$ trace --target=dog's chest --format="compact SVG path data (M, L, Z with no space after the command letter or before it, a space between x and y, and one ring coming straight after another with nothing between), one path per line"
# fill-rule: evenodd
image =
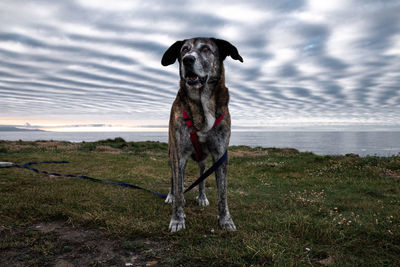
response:
M209 132L213 127L215 120L216 120L215 115L215 108L213 108L214 101L209 99L208 97L203 97L202 95L201 100L201 102L203 114L202 113L204 122L201 128L199 128L198 134L200 143L201 142L205 142L207 136Z
M214 101L210 101L207 99L203 99L202 97L201 101L203 109L205 125L204 126L202 130L201 128L201 132L207 132L212 128L215 121L215 109L210 107L214 103L210 103Z
M192 118L194 125L195 128L197 129L196 132L199 141L203 143L206 142L207 137L210 133L210 131L213 127L216 120L215 113L214 109L209 107L209 103L205 101L204 102L202 101L201 107L200 105L195 107L193 105L191 108ZM188 131L192 131L189 128Z

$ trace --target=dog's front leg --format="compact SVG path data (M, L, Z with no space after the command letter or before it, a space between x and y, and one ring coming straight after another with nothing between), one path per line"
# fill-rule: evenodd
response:
M176 232L180 230L185 229L185 223L184 202L185 204L184 195L184 178L187 158L179 157L176 152L171 163L172 172L173 188L173 211L171 220L169 226L169 230L172 232Z
M170 191L167 196L165 200L165 203L169 203L167 204L173 203L174 193L174 177L172 165L171 159L172 159L171 155L168 156L170 156L169 165L169 166L171 170L171 184Z
M173 203L174 193L174 187L173 176L171 176L171 186L170 191L167 196L165 200L165 204L166 203L168 204Z
M208 206L209 204L209 202L206 196L205 189L205 181L202 181L199 185L199 194L196 198L196 202L197 202L199 206ZM199 168L200 172L200 176L204 173L205 167L206 169L207 158L202 161L198 163Z
M229 230L235 231L236 227L230 215L227 200L227 178L228 164L226 160L215 172L216 177L216 181L218 193L218 206L219 214L218 219L220 227L224 229ZM213 157L214 162L222 157L223 153L218 153L218 157Z

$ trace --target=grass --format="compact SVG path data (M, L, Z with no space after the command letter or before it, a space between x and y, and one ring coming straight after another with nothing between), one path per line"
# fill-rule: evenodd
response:
M384 157L359 157L355 155L337 156L318 156L311 153L301 153L293 149L261 148L240 147L230 147L228 190L230 210L239 231L227 232L219 229L217 219L217 195L214 175L206 181L207 193L211 205L207 207L198 207L195 202L196 189L186 195L186 230L173 234L167 231L172 208L160 198L146 192L73 178L50 177L19 168L0 169L0 238L0 254L0 258L16 247L30 249L22 260L28 265L33 262L31 257L45 257L44 263L51 264L55 257L53 236L39 237L37 232L26 232L22 237L9 234L39 222L63 221L69 225L100 231L110 238L118 239L123 249L130 251L152 250L140 240L147 239L162 245L149 257L161 265L201 266L205 264L218 266L309 265L317 266L370 265L400 266L400 156ZM46 142L0 142L0 161L19 163L48 160L68 160L70 164L45 164L32 166L39 169L66 174L84 175L129 183L167 193L169 188L170 177L167 144L155 142L131 143L118 138L90 143ZM185 185L187 186L197 178L198 171L195 163L190 161L187 168ZM69 244L65 246L63 254L72 249ZM97 261L95 266L108 266Z

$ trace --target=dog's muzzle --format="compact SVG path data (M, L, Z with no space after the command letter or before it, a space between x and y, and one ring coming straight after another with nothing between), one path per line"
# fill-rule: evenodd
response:
M185 56L182 61L185 69L184 79L187 84L191 86L195 85L198 83L204 84L207 79L207 76L202 77L195 73L194 68L193 68L196 58L190 55L187 56Z
M196 74L193 72L189 70L190 71L186 71L184 80L185 80L186 83L191 86L198 84L198 83L203 84L206 82L207 78L207 76L201 77Z

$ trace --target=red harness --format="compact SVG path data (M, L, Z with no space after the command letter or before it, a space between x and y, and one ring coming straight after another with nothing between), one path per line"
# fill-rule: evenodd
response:
M190 135L191 141L195 150L194 160L199 161L203 159L205 155L202 149L199 141L198 138L197 132L199 131L197 127L194 125L193 121L185 110L186 109L182 108L182 112L183 114L184 120L188 128L193 127L193 131L190 131ZM214 121L213 127L217 126L223 119L226 113L226 109L223 114Z

